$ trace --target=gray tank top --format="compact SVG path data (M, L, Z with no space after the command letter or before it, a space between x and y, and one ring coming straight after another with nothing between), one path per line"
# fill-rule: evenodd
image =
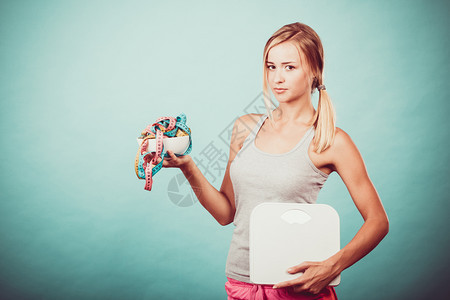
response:
M268 114L264 114L245 140L242 147L230 165L230 178L233 185L236 208L233 224L235 226L228 254L225 272L226 276L244 282L251 283L249 273L249 219L253 208L259 204L265 202L310 203L315 203L320 190L329 176L317 168L310 159L308 153L308 148L314 136L314 126L310 127L306 133L290 151L280 154L267 153L256 147L254 140Z

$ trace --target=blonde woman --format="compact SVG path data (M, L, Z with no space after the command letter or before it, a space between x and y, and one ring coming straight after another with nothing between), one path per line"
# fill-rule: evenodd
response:
M376 190L369 177L360 153L348 134L342 129L335 127L335 113L323 80L324 56L321 40L315 31L307 25L298 22L283 26L271 36L265 45L263 59L264 66L263 79L264 100L267 110L266 114L246 114L236 120L230 144L230 155L220 192L208 182L189 155L178 157L169 152L171 157L163 162L163 167L178 167L186 176L201 204L223 227L232 222L235 226L226 264L227 281L225 287L229 299L337 299L334 288L328 285L336 276L366 255L381 241L388 232L389 225L387 216ZM256 205L274 198L284 202L314 203L321 188L332 172L336 172L341 177L364 220L364 224L351 241L337 253L324 261L300 263L287 271L292 274L304 272L295 279L273 285L256 285L251 282L249 276L249 219L251 211ZM319 93L318 108L313 107L311 95L317 89ZM275 108L269 97L268 86L279 102L279 106Z

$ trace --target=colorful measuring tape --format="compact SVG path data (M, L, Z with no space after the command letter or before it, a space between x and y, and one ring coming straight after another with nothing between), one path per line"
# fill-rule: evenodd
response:
M167 138L185 136L189 135L189 146L182 155L174 153L177 156L188 155L192 149L191 129L186 124L186 117L184 113L182 113L175 118L171 117L160 117L154 123L150 125L142 132L139 139L143 139L139 147L135 160L135 170L136 174L139 179L145 179L145 190L151 191L153 182L152 177L162 168L164 157L170 157L164 149L163 138ZM148 139L156 139L156 152L148 152ZM157 165L156 162L159 157L163 158Z

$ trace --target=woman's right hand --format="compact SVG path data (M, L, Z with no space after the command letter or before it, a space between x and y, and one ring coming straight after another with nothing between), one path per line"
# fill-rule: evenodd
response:
M191 156L187 155L177 156L170 150L166 151L168 152L166 153L170 155L170 157L165 157L163 163L162 167L169 168L178 168L182 169L187 168L188 164L192 162L192 160ZM161 157L159 157L156 162L157 164L161 162Z

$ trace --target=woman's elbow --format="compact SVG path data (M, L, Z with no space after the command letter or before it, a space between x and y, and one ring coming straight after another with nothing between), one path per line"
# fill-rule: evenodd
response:
M226 218L228 219L223 219L217 220L220 225L225 226L233 222L233 218Z
M380 236L381 234L383 238L384 237L388 234L389 230L389 221L387 217L386 215L386 217L380 220L378 225L377 227L379 228Z
M216 220L218 221L220 225L225 226L233 222L234 220L235 215L236 211L235 207L234 207L230 205L229 209L228 209L222 213L224 214L219 218Z
M226 226L232 222L230 221L219 221L219 224L223 226Z
M366 222L373 228L372 230L376 232L376 234L380 239L381 240L382 239L388 234L389 230L389 221L387 217L383 217L377 216L379 217L374 217L366 219Z
M387 217L386 216L385 225L385 235L387 235L389 231L389 225L390 227L389 222L389 221Z

